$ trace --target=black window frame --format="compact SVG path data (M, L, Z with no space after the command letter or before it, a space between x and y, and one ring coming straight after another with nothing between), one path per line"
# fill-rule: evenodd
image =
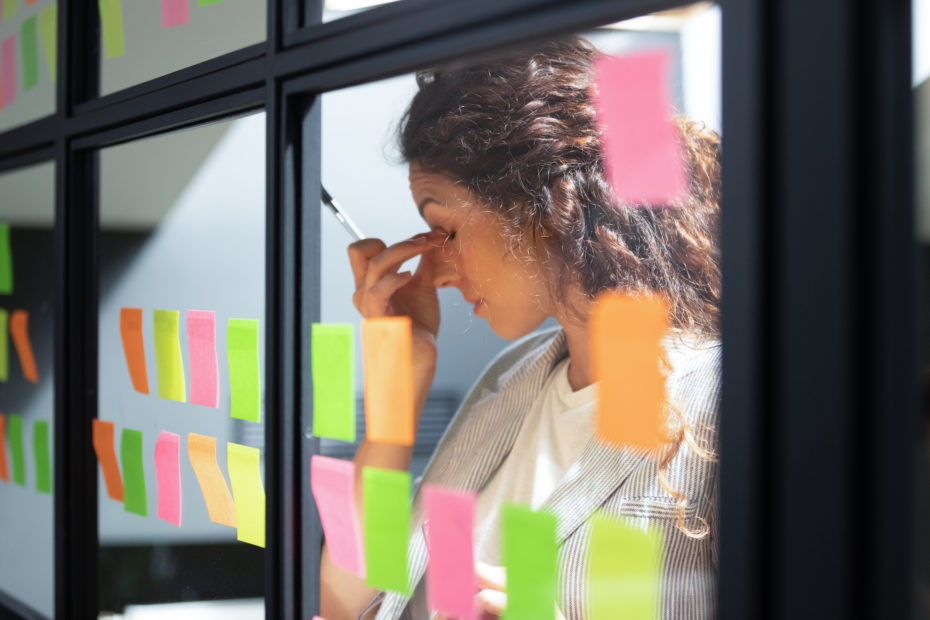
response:
M910 0L721 0L723 20L723 371L719 605L721 619L873 616L906 619L912 607L913 471L917 438L917 271L913 190ZM99 98L97 3L59 0L56 114L0 133L0 173L47 160L56 163L55 396L55 617L84 618L97 616L97 477L90 422L97 410L97 149L153 134L261 108L267 118L266 343L266 618L310 618L317 610L320 527L309 489L309 457L319 449L311 429L310 324L320 316L319 231L320 93L394 75L434 63L688 3L654 0L402 0L323 25L321 0L268 0L267 41ZM7 594L0 591L0 616L42 617Z

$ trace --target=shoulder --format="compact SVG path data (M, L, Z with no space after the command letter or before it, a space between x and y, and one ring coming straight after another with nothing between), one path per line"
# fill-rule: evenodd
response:
M489 363L482 372L471 392L479 392L483 389L496 391L506 383L556 347L561 348L567 353L564 332L561 327L553 327L536 331L513 342L500 351Z

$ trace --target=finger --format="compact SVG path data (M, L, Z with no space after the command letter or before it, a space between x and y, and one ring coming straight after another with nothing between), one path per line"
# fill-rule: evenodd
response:
M397 270L404 262L421 254L429 248L426 235L418 235L410 239L400 242L388 247L368 261L365 283L370 287L383 278L386 274Z
M493 566L483 562L477 561L475 567L475 572L479 588L484 589L490 589L506 591L506 569L503 567Z
M365 279L365 275L368 270L368 264L371 259L383 251L387 247L385 243L379 239L372 238L357 241L349 245L347 249L351 266L355 280L356 288L359 288Z
M488 614L501 615L505 612L507 599L506 594L498 590L484 589L479 591L476 597L476 606L481 613Z
M435 251L424 251L420 257L419 263L413 277L419 281L432 283L433 277L433 271L435 263Z
M411 280L412 274L408 271L400 273L386 275L371 288L367 291L363 305L368 312L362 312L364 316L376 315L380 315L389 302L391 295Z

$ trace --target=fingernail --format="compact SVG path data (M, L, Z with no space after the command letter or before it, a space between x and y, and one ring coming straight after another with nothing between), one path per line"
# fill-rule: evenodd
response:
M413 236L409 239L416 243L425 243L428 237L432 233L420 233Z

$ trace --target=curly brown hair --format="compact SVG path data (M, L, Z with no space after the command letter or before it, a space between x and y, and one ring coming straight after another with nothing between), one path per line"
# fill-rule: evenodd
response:
M594 84L592 65L598 51L580 36L548 42L531 50L463 68L434 68L417 72L418 89L400 125L401 154L407 162L417 162L424 170L449 176L483 199L500 216L515 240L531 239L535 248L540 240L548 255L557 257L558 275L552 286L553 298L566 303L567 284L577 283L589 301L608 288L663 295L669 303L671 325L712 337L719 335L720 272L717 242L720 191L719 136L682 116L676 119L690 171L690 193L684 201L661 207L618 203L606 179L601 152L601 140L591 100Z

